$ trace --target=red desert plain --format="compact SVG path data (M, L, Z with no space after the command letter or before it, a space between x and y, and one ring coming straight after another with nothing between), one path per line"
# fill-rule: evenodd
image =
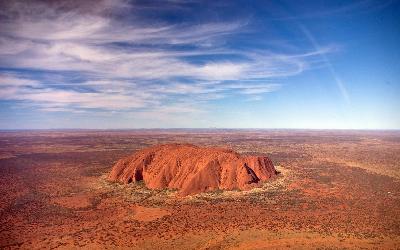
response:
M121 130L9 131L0 133L0 248L5 249L105 249L280 249L284 248L307 249L400 249L400 131L283 130L171 130Z

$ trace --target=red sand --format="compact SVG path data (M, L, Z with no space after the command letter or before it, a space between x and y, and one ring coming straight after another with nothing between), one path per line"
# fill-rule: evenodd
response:
M187 195L220 189L227 190L239 189L244 190L257 186L262 182L276 175L276 171L271 161L268 157L251 156L243 156L231 150L212 147L199 147L188 144L167 144L152 147L141 150L129 157L119 160L114 166L109 176L109 180L125 183L135 182L143 180L146 186L151 189L161 189L165 188L178 189L180 195Z

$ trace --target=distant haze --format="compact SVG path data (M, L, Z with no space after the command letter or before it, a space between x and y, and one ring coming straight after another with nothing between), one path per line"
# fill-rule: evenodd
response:
M400 48L399 1L167 1L69 1L0 1L0 129L99 128L275 128L338 129L400 129Z

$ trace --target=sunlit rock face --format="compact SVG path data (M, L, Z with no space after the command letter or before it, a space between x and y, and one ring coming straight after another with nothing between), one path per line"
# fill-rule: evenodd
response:
M151 147L141 150L134 154L118 161L114 166L109 176L109 180L125 183L143 181L148 188L153 189L162 189L167 188L179 190L179 194L184 196L218 189L227 190L231 190L235 189L246 190L258 186L264 181L269 179L277 174L277 173L271 161L268 157L260 156L243 156L231 150L212 147L200 147L188 144L168 144Z

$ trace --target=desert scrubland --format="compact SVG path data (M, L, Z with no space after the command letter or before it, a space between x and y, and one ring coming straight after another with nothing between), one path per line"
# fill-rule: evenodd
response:
M397 249L400 244L400 131L254 130L206 130L126 130L6 131L0 133L0 249L78 248L197 249L217 249L298 248L302 249L327 248L348 248ZM146 147L165 143L189 143L200 146L215 146L232 149L244 155L264 155L271 159L279 174L256 188L249 190L219 190L182 197L173 189L148 189L143 182L124 184L110 182L107 178L113 165L120 159Z

